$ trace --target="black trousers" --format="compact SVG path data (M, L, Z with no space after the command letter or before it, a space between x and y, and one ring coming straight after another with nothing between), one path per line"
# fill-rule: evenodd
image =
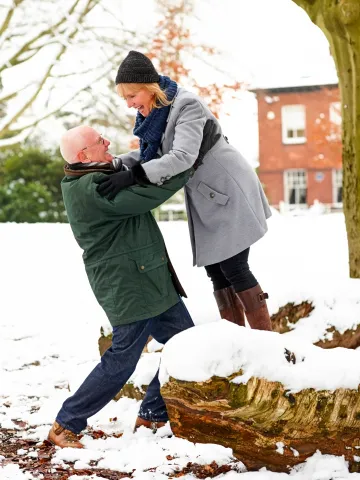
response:
M258 284L257 280L249 269L248 259L250 248L245 250L230 258L218 263L206 266L205 267L208 276L212 280L214 291L223 289L232 285L237 293L253 287Z

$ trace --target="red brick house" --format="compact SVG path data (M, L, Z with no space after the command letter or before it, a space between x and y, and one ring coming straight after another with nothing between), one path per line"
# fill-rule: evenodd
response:
M259 142L259 165L258 174L271 205L278 207L292 208L310 206L317 200L333 208L342 208L342 198L341 119L340 98L338 84L330 84L253 89L256 94L258 106Z

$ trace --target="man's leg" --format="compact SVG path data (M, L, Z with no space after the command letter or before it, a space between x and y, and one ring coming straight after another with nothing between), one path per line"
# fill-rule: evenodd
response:
M151 335L159 342L164 344L175 335L180 332L194 326L192 319L181 298L180 302L152 320ZM139 418L152 422L167 422L168 418L166 406L160 393L160 385L157 372L147 389L145 397L140 407L139 414Z
M151 323L151 319L115 327L114 326L113 333L112 345L103 355L100 362L88 376L76 392L69 398L65 401L56 418L56 422L66 429L77 434L86 427L88 418L95 414L100 410L116 395L133 373L149 335L149 330Z

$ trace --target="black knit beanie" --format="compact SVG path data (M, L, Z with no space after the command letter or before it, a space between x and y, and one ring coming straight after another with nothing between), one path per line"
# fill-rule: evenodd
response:
M151 60L141 53L136 51L130 51L119 67L115 81L116 85L122 83L154 83L159 82L160 78L151 61Z

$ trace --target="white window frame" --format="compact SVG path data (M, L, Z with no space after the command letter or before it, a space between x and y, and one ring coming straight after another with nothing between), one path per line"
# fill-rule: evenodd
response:
M330 123L335 125L337 126L341 126L342 122L341 109L341 102L339 101L337 102L331 102L329 106L329 119Z
M308 181L307 176L307 171L304 169L289 169L284 171L284 177L283 175L284 183L284 200L287 205L290 205L295 207L300 206L307 206ZM306 196L306 203L301 203L297 201L294 203L290 203L290 189L295 189L295 193L296 199L294 200L299 200L300 194L300 190L306 189L305 198Z
M294 105L286 105L282 106L281 110L282 132L282 140L283 144L301 144L306 143L306 110L305 105L296 104ZM293 136L289 136L290 129L293 133ZM302 136L301 131L304 131Z
M344 202L339 202L337 201L338 195L338 188L342 188L343 182L343 176L342 169L333 169L332 172L332 179L333 199L333 205L337 207L342 207L343 203Z

